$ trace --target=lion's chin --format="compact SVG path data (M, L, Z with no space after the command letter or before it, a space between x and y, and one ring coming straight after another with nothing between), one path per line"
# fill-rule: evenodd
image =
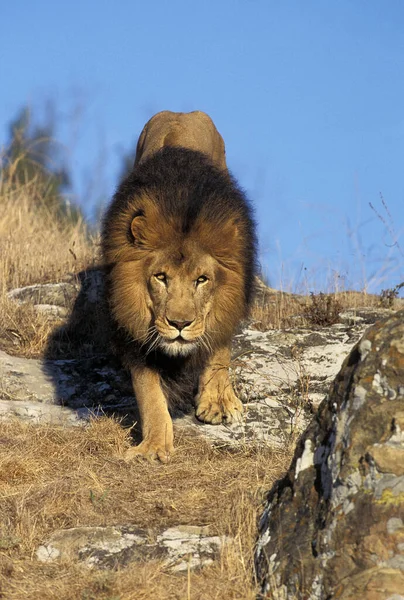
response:
M176 357L177 356L186 356L194 352L197 347L197 343L193 342L189 342L181 341L174 340L169 342L165 340L161 340L159 346L159 347L165 354Z

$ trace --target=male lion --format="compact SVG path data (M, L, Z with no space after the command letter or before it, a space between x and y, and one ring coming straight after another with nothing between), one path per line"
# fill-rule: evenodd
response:
M141 419L143 442L129 451L129 457L138 454L167 461L173 449L173 428L168 407L182 399L195 397L196 417L207 423L231 422L240 419L243 409L233 390L229 377L230 347L231 338L241 318L246 315L251 298L256 264L256 241L251 211L245 196L227 170L223 140L209 117L202 112L178 113L165 111L156 115L148 122L140 135L134 169L119 187L106 214L103 226L102 245L107 272L107 295L119 353L130 371Z

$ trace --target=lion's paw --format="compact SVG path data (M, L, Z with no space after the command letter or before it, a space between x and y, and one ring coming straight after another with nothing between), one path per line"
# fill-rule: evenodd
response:
M230 386L225 392L219 395L215 395L210 393L206 390L196 397L196 415L198 419L206 423L217 424L224 423L228 424L242 421L243 406L231 388Z
M162 444L156 441L150 440L143 440L139 445L129 448L125 453L124 460L128 462L136 457L146 459L150 461L159 460L164 463L167 463L174 451L174 448L172 444Z

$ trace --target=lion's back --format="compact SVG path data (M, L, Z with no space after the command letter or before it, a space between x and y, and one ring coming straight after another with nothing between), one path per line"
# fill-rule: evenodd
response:
M200 152L208 156L211 162L220 169L226 170L225 145L222 137L216 128L211 118L205 113L201 111L195 111L188 113L163 111L156 114L147 122L140 135L138 141L135 162L135 167L146 160L163 147L181 147Z

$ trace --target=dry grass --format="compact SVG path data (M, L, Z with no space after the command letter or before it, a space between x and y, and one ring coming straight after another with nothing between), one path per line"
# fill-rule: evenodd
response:
M17 422L3 422L0 437L0 598L118 598L122 600L133 598L228 598L253 599L256 592L253 576L252 561L256 530L256 515L265 492L286 467L287 453L275 454L264 446L234 450L214 448L194 435L177 436L175 458L167 465L137 461L126 463L122 457L130 442L130 432L112 419L106 417L92 421L87 428L64 429L52 426L36 426ZM108 573L89 570L76 564L44 565L35 560L35 550L55 529L82 526L133 524L146 529L159 529L178 524L209 525L213 534L231 536L233 541L213 565L187 577L171 575L164 570L162 563L144 564Z
M92 572L78 565L42 566L32 566L16 561L4 568L10 581L2 598L9 600L58 600L62 599L71 600L231 600L256 600L257 592L250 582L244 583L232 558L229 562L225 557L223 563L208 567L198 573L191 572L188 577L175 576L165 572L161 564L157 562L140 565L132 565L119 572ZM13 581L13 574L16 570L24 584L24 589ZM230 561L231 567L226 566Z
M18 306L7 298L7 292L11 289L42 282L59 282L69 274L78 272L94 263L97 249L95 239L91 237L84 222L79 219L74 225L68 218L64 221L57 217L55 209L51 209L46 201L46 182L43 178L16 185L12 183L12 173L18 164L9 165L9 178L0 177L0 338L10 342L17 340L20 352L28 356L38 355L44 347L47 337L54 324L47 315L38 313L29 305Z
M260 293L251 311L251 315L255 328L264 331L272 329L286 329L294 327L306 327L316 325L325 325L335 321L336 313L346 310L356 310L360 308L381 308L386 307L394 309L403 308L403 299L395 298L387 305L379 295L359 291L346 291L329 294L313 294L305 296L274 290L270 290L264 294ZM327 308L327 301L330 303ZM332 319L328 318L332 314Z

